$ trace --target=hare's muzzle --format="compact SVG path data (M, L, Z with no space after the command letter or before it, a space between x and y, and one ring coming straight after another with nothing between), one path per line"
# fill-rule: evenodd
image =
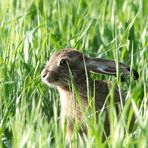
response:
M43 79L47 76L48 72L47 70L43 70L41 74L41 75Z
M41 78L43 82L47 81L48 75L48 71L46 69L43 69L42 73L41 71Z
M41 73L41 78L43 82L47 84L48 82L48 84L51 83L55 82L56 80L56 75L54 71L48 71L47 69L43 69L43 71Z
M41 76L43 79L46 78L47 74L48 76L48 72L45 68L41 73Z

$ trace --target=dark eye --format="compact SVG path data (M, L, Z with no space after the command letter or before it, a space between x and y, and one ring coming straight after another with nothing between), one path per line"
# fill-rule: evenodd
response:
M67 63L67 59L62 59L60 62L61 67L62 66L65 66Z

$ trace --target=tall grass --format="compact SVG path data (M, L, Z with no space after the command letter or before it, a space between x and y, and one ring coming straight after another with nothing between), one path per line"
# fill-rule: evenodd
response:
M138 70L140 77L138 81L134 81L128 77L125 83L121 84L116 79L106 76L99 75L99 78L109 80L116 82L119 87L126 92L126 97L136 118L137 125L134 132L129 132L127 124L123 126L119 120L115 121L112 114L111 127L111 134L104 142L102 139L101 121L97 123L89 119L88 126L89 135L86 138L86 144L82 143L83 147L101 147L105 146L112 147L148 147L148 4L147 0L103 0L77 0L73 1L65 0L6 0L0 0L0 147L13 147L17 148L24 147L64 147L66 144L65 139L60 127L59 114L60 110L58 93L55 89L50 89L43 85L40 78L40 74L44 65L53 51L59 50L63 48L70 47L76 48L85 53L91 56L103 57L113 59L117 61L122 61ZM73 144L75 148L78 145L74 142ZM127 107L124 105L123 110ZM127 120L131 120L129 116Z

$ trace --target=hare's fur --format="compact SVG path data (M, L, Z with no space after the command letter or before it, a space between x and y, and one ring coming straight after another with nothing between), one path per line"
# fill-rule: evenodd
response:
M88 91L90 92L93 103L94 100L96 113L99 113L106 103L105 102L111 88L110 83L99 80L94 81L90 77L90 72L92 71L98 73L108 74L112 75L116 75L116 66L114 61L98 58L90 58L81 53L76 50L72 49L64 49L64 50L54 53L51 57L49 61L42 72L42 80L48 85L52 85L57 88L60 95L61 113L61 121L63 129L66 121L67 125L67 137L68 141L72 139L74 122L83 123L79 131L87 133L87 125L83 119L85 113L89 106L88 97ZM119 63L120 71L122 75L127 75L131 73L130 68L123 63ZM114 88L114 104L120 104L121 99L118 90ZM109 133L109 123L107 118L105 124L105 128L107 133ZM77 92L79 96L78 98L72 87L75 86ZM74 85L72 83L74 81Z

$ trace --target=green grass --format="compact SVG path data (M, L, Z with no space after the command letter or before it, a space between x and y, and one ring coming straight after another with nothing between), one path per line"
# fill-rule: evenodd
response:
M122 130L124 126L120 121L116 121L117 118L111 115L111 133L107 140L102 141L101 130L100 128L101 122L97 123L93 119L89 121L88 126L89 133L86 139L86 144L81 144L85 147L144 147L148 147L148 4L147 0L88 0L38 0L1 0L0 3L0 147L12 147L16 148L27 147L64 147L66 144L64 136L61 130L59 119L60 106L59 105L59 97L56 90L50 89L41 82L40 75L44 65L49 58L52 52L63 48L70 47L76 48L90 56L110 58L117 61L121 61L133 67L138 70L140 77L138 81L134 81L128 77L125 83L121 84L117 82L121 89L125 91L130 104L136 118L136 127L135 131L130 133L126 124L126 130ZM99 76L100 79L112 80L115 83L116 79L106 76ZM72 143L76 148L76 142ZM125 104L124 109L127 108Z

